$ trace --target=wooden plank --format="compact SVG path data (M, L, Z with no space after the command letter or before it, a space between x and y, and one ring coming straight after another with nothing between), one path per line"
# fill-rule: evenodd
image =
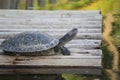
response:
M74 39L101 39L102 37L101 33L78 33ZM0 32L0 39L2 39L14 36L15 35L20 33L22 32ZM59 38L63 36L64 35L66 34L64 33L60 33L62 34L58 33L54 34L47 33L50 34L52 36L56 37L54 38Z
M61 21L53 22L49 22L43 21L44 22L39 21L41 22L37 21L39 22L34 21L36 22L31 21L33 22L29 21L28 22L24 21L20 22L21 21L11 21L7 22L3 21L2 23L2 21L0 22L1 26L0 27L3 28L7 27L6 28L12 27L10 28L14 27L15 29L15 27L19 28L20 25L20 28L29 28L27 27L31 28L29 27L33 28L32 27L36 28L40 27L38 28L44 28L42 27L47 28L51 28L49 27L54 28L60 28L65 27L63 28L67 27L65 28L69 27L70 28L76 27L81 28L101 28L101 23L96 21L92 21L84 22L85 21L81 22L80 21L74 22L70 21L69 23L69 21L65 22L67 21L63 21L59 22Z
M38 28L29 28L28 26L28 29L21 29L17 28L19 29L9 28L11 29L5 28L6 29L2 28L1 27L0 32L19 32L32 31L36 31L49 33L66 33L72 29L48 29L50 28L46 29L40 28L42 29ZM88 29L84 28L86 29L78 29L78 33L101 33L101 30L99 29ZM54 31L55 32L53 32L53 31Z
M30 19L31 21L31 18L36 19L41 19L39 18L44 19L49 19L47 18L57 19L94 19L92 20L97 19L99 20L102 19L102 16L100 15L88 16L84 15L80 16L75 15L77 16L75 18L67 17L54 17L50 16L52 17L46 17L48 16L44 17L44 15L42 16L41 14L40 16L36 15L37 16L34 15L31 17L28 16L28 17L23 14L21 14L22 17L18 16L9 17L0 15L0 17L2 20L14 18L12 19L18 19L16 18L21 19ZM24 18L25 16L27 18ZM58 13L58 15L59 15L59 14ZM80 14L79 13L79 15L80 15ZM24 16L24 17L23 17L23 16Z
M38 68L28 69L30 68L24 69L14 69L16 68L12 69L1 69L0 67L0 74L54 74L58 73L56 74L66 73L79 74L86 74L97 75L101 75L102 73L100 69L97 69L93 68L95 69L91 69L87 68L89 69L85 68L86 69L80 68L71 68L67 67L69 68Z
M14 14L19 13L17 14L22 14L26 13L26 14L30 15L30 13L34 14L38 14L39 16L38 12L39 13L42 15L46 14L44 15L53 14L59 14L57 15L64 14L69 14L74 15L72 14L76 15L80 15L78 14L83 15L81 14L85 15L83 14L87 15L85 14L90 15L101 14L100 11L101 10L53 10L55 11L49 10L37 10L33 11L29 10L25 11L27 10L9 10L1 9L0 12L3 12L1 14L7 13L8 14L7 12Z
M74 47L75 48L88 49L100 49L101 47L101 45L90 45L92 44L88 45L90 44L86 45L82 45L78 44L79 45L75 44L66 44L65 47L72 48Z
M52 19L56 18L60 19L64 19L64 17L55 17L51 17L51 14L50 17L49 16L43 17L45 16L37 16L27 17L24 15L21 17L18 16L14 17L16 16L11 17L5 16L6 15L2 16L4 15L0 16L0 18L8 18L17 19L15 18L21 19L25 17L26 17L26 19L34 18L32 19L40 18L44 18L45 19L46 18L54 18ZM90 20L88 21L92 20L90 21L96 21L94 20L100 21L102 17L100 16L95 16L97 17L93 16L87 16L89 17L84 16L86 17L82 16L75 16L75 18L78 18L84 20ZM72 17L65 17L66 18L72 19Z
M85 57L81 56L80 56L76 58L76 56L39 56L35 57L27 56L19 56L16 61L15 58L15 56L13 56L1 55L0 58L0 63L1 65L2 63L2 67L0 64L0 71L1 71L0 74L12 74L16 73L23 74L53 74L57 72L62 73L73 73L86 74L90 74L92 73L88 71L90 71L94 72L94 70L95 70L99 71L96 73L99 75L101 74L101 66L98 66L101 64L100 55L99 57L95 56L95 57L90 56L92 57L84 56ZM89 64L86 66L87 61L89 61ZM53 65L57 64L60 63L60 64L55 66ZM35 70L35 73L34 71L31 73L32 70ZM73 63L77 65L72 65ZM80 73L79 71L83 71L81 72ZM95 65L93 63L94 61ZM47 64L48 62L49 64L49 65ZM78 72L77 73L76 70L78 71ZM45 62L44 64L42 63ZM75 63L78 62L77 64ZM37 67L36 65L37 63ZM92 74L94 74L93 72ZM98 74L99 72L100 74ZM62 60L64 61L61 61ZM72 61L74 62L71 62ZM79 65L81 66L78 66ZM42 71L44 72L41 72Z
M28 17L34 17L32 16L36 17L40 16L38 17L65 17L74 18L72 17L76 18L74 17L88 16L95 16L95 15L99 16L97 15L101 16L99 13L99 11L94 12L96 11L88 11L89 13L88 15L87 11L37 11L37 9L34 13L34 11L26 10L28 11L22 10L16 10L18 11L12 10L5 10L7 11L3 10L0 10L0 12L3 12L1 13L0 14L0 16L3 17L3 16L6 17L17 17L15 16L19 17L23 17L23 15L20 14L24 14L24 16Z
M67 13L69 14L61 14L61 18L80 18L85 17L89 18L87 17L92 18L90 17L96 18L101 17L99 18L103 17L99 14L90 15L92 14L88 15L90 14L71 14Z
M18 18L20 19L25 17L29 19L29 18L37 18L38 16L39 18L51 18L52 17L52 18L92 18L92 17L96 19L99 19L103 17L101 15L98 15L98 14L97 15L92 15L92 16L91 15L83 14L82 15L80 14L75 15L75 14L71 15L71 14L61 14L59 15L59 14L44 14L44 13L40 15L40 13L35 15L32 15L27 13L23 15L23 14L21 15L21 14L18 14L16 13L16 14L9 15L9 14L0 14L0 18ZM17 15L16 14L17 14ZM14 15L14 16L13 16Z
M101 66L99 66L101 63L101 59L100 55L99 57L94 56L96 57L90 56L92 57L86 56L80 56L78 57L77 55L78 60L76 61L76 56L57 56L59 57L55 56L39 56L35 57L27 56L28 57L24 56L19 56L17 60L15 62L14 59L15 61L15 56L13 56L1 55L0 57L3 57L1 58L0 59L0 64L3 64L1 65L3 66L0 65L0 74L17 74L15 73L24 74L54 74L58 72L61 73L68 73L85 74L94 74L101 75ZM50 63L49 65L45 65L48 63L42 64L42 62L41 64L42 60L45 62L48 62L50 59ZM55 62L51 62L55 59L57 60L54 60L58 63L60 63L58 66L54 66L55 64ZM76 64L77 66L70 65L68 64L74 63L74 62L79 62ZM86 66L86 65L82 65L84 62L84 64L86 63L87 64L87 61L89 61L89 65ZM59 60L64 60L65 58L65 62ZM95 65L94 66L93 61L95 61ZM73 62L70 61L68 61L72 59ZM82 62L80 64L79 60L80 61ZM63 65L66 64L67 61L67 65ZM77 65L79 63L80 66ZM98 64L96 67L96 63ZM41 62L39 62L40 60ZM59 62L63 62L61 63ZM37 67L36 65L37 63ZM95 73L94 71L95 69ZM46 60L47 58L47 61ZM70 62L72 63L69 63Z
M6 24L4 23L9 24L34 24L39 25L44 24L44 26L46 22L47 26L49 24L58 24L56 25L61 24L75 24L79 25L77 24L85 25L83 24L90 25L99 25L102 23L100 21L94 20L96 21L91 21L88 19L84 21L82 18L79 22L79 20L71 20L67 19L65 20L51 19L42 19L40 20L41 19L37 20L32 19L34 20L0 20L0 24Z
M96 56L101 56L102 54L102 50L100 49L83 49L73 48L69 48L69 50L73 53L75 53L71 55L77 55L81 54L85 55L89 54L93 56L95 55Z
M43 28L47 29L45 28L49 29L53 29L51 28L56 29L62 29L62 28L66 29L70 28L69 29L75 28L84 29L100 29L101 31L101 24L99 25L93 25L79 24L70 24L72 23L68 24L69 23L63 24L41 24L37 25L35 24L29 25L31 24L8 24L2 23L0 26L1 29L13 29L11 28L16 29L29 29L27 28L31 29L35 28L33 29L45 29Z
M71 55L66 56L68 55L65 56L61 54L48 56L31 56L33 55L29 56L19 56L21 55L17 56L4 55L4 53L3 53L1 54L0 55L0 59L1 61L0 62L6 61L4 62L9 61L10 61L10 62L15 60L16 61L24 61L29 60L27 61L32 60L45 59L61 59L59 60L64 59L99 59L102 57L99 55L93 55L95 56L91 55L88 56L88 54L83 54L71 53ZM98 53L101 54L100 49ZM91 54L93 54L92 51ZM95 50L90 50L93 51ZM14 63L9 63L12 64ZM89 49L88 51L90 51ZM97 51L98 51L98 50L97 49ZM16 60L16 58L17 58L17 59ZM53 65L54 65L54 64L53 63Z
M4 16L2 17L0 16L0 18L1 20L10 20L12 18L13 20L40 20L40 19L46 20L46 19L56 19L56 20L92 20L95 21L95 20L98 20L98 21L102 19L102 17L101 16L90 16L90 17L88 16L87 18L86 16L76 17L76 18L69 18L69 17L66 17L65 18L63 17L63 18L59 17L58 18L57 17L40 17L39 15L38 17L34 17L34 16L33 17L27 17L25 16L27 18L21 17L19 19L18 17L4 17ZM24 16L24 15L23 15ZM32 19L31 18L32 18Z
M31 17L38 18L36 17L43 18L52 18L50 17L55 18L76 18L87 17L91 18L91 17L95 18L99 16L100 18L101 16L102 15L97 15L99 14L92 16L94 15L89 15L85 14L87 15L84 14L80 15L76 15L64 14L58 15L60 14L56 15L58 14L46 14L48 15L43 14L43 16L41 13L41 16L39 12L39 14L35 14L31 15L25 13L24 15L22 14L18 14L18 13L11 15L10 14L13 14L11 13L9 14L4 14L0 14L0 17L5 18L5 17L9 18L13 18L11 17L16 18L24 18L24 16L27 18L33 18ZM16 16L16 14L17 14L17 15Z
M32 57L34 56L23 56L23 57L21 56L17 57L17 58L16 60L16 56L12 56L2 55L0 57L0 65L10 65L8 66L12 65L14 66L18 65L31 66L36 66L34 65L38 66L42 66L40 67L44 66L48 66L46 67L53 66L60 66L58 67L63 66L63 67L66 66L74 66L72 65L77 66L101 66L101 56L77 56L79 55L73 56L40 56L34 57L36 56ZM89 64L88 62L89 60ZM16 63L13 63L14 62Z
M78 22L62 22L60 23L59 21L58 23L54 23L54 22L46 22L46 25L45 22L40 22L40 23L37 23L37 22L18 22L18 21L11 21L11 22L6 22L4 21L4 22L0 21L0 24L3 25L7 24L7 25L31 25L31 26L37 25L37 26L42 27L44 26L48 27L48 26L52 26L53 25L55 27L55 26L59 25L58 28L59 26L67 26L71 24L71 28L72 26L76 27L76 26L81 27L81 26L83 27L86 26L89 27L89 26L92 26L97 28L101 28L101 24L96 22L96 23L93 22L93 23L88 23L87 22L85 23L85 22L84 23L80 23L80 22L79 23ZM52 28L52 27L51 28ZM57 27L56 28L57 28Z
M51 14L49 13L54 14L58 14L56 13L61 14L69 14L67 13L71 14L69 13L74 14L90 14L91 15L100 14L100 10L79 10L81 11L77 10L79 11L75 10L53 10L55 11L47 10L48 11L44 10L37 10L33 11L29 10L25 11L27 10L6 10L4 9L0 10L1 11L2 11L1 15L2 14L9 12L14 14L14 12L22 14L27 13L31 14L29 13L39 14L37 13L46 14Z

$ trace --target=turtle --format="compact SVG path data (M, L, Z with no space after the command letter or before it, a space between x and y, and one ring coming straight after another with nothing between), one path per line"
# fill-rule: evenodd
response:
M62 37L59 39L54 38L50 35L46 33L38 31L28 31L17 34L14 36L7 39L2 42L1 47L1 49L5 52L2 54L13 55L17 55L15 54L24 55L52 55L60 53L63 55L69 55L71 54L69 50L67 49L69 48L64 47L65 44L70 41L75 37L78 32L78 29L76 28L74 28L68 32Z

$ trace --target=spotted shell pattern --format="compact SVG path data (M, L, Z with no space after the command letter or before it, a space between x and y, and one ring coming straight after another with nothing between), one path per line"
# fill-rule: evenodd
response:
M52 48L56 46L59 42L59 40L57 39L55 39L51 36L45 33L35 32L23 32L25 33L17 34L16 36L6 39L1 45L1 46L4 51L15 52L35 52L44 51Z

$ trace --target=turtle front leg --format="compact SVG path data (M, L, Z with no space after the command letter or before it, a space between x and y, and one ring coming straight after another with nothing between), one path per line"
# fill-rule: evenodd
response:
M65 47L61 47L61 53L64 55L70 55L71 54L69 50L67 50L69 49Z
M61 46L56 46L54 49L55 52L58 53L62 53L64 55L70 55L71 54L69 50L65 47L64 46L60 47Z

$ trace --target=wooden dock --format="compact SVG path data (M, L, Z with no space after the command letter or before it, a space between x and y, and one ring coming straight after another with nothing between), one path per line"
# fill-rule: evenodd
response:
M94 11L64 11L60 10L56 11L46 11L28 10L0 10L0 43L6 39L6 38L14 36L16 34L26 31L41 31L49 34L59 39L62 36L67 32L73 28L79 28L78 33L76 37L71 41L67 44L64 46L68 47L72 54L69 56L58 55L50 56L18 56L16 60L16 56L14 56L4 55L2 50L0 50L0 74L47 74L66 73L86 74L90 74L99 75L101 74L102 64L102 52L101 47L102 31L102 16L98 10Z

